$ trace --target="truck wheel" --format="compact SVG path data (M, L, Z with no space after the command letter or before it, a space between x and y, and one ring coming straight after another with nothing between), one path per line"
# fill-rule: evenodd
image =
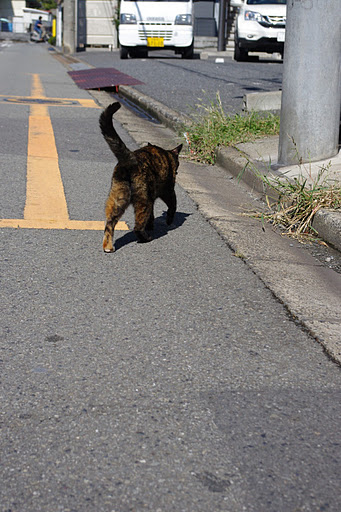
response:
M128 57L129 52L127 47L123 46L121 46L120 49L120 59L127 59Z
M193 43L188 47L184 48L182 52L182 58L185 59L193 59L194 53L194 47Z
M129 49L129 54L130 58L138 58L139 56L139 49L136 48L136 47Z

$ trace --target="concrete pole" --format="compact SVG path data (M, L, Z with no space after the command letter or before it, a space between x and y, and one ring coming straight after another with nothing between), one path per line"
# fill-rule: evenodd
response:
M283 74L283 83L278 161L280 165L289 165L293 163L317 161L330 158L337 155L340 125L341 81L341 27L340 0L288 0L285 50Z
M218 51L224 51L225 49L225 26L226 4L226 0L220 0L219 11L219 17L218 38Z
M61 48L62 44L62 8L61 3L58 3L57 7L56 20L56 46L59 48Z
M71 53L75 53L76 47L76 29L75 6L75 0L68 0L64 2L64 7L63 11L64 17L64 22L63 26L64 30L63 37L63 51L67 54Z

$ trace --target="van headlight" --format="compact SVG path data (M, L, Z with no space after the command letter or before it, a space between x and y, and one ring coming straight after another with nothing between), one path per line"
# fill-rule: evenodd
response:
M191 25L192 23L192 15L190 14L180 14L182 15L177 15L175 19L175 24L178 25Z
M260 22L264 21L264 19L262 15L260 13L252 11L245 11L244 18L246 20L251 21L255 21Z
M136 18L137 17L133 14L129 14L121 13L120 16L120 23L123 24L135 24L137 23Z

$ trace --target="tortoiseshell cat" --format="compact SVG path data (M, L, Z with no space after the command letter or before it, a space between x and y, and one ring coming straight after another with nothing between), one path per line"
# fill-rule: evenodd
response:
M166 221L168 225L172 223L176 209L176 197L174 189L177 170L179 165L179 154L182 148L182 144L170 151L150 144L135 151L129 150L117 133L113 126L112 115L122 106L117 101L107 107L102 113L99 120L102 133L110 148L118 160L112 176L111 188L106 203L106 223L103 242L103 251L108 252L114 252L113 237L115 226L129 204L133 205L135 212L135 224L134 231L140 242L148 242L153 239L149 232L153 230L154 218L153 209L155 200L160 197L168 207Z

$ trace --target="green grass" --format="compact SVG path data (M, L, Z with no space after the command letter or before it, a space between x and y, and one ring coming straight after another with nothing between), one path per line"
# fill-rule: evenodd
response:
M229 146L244 142L248 142L264 136L275 135L279 133L279 116L273 114L269 114L264 116L254 112L247 114L237 114L232 116L224 113L219 94L217 93L216 101L207 106L203 105L197 105L198 111L192 124L185 128L185 137L189 147L191 159L205 163L214 164L216 157L216 149L220 146Z

